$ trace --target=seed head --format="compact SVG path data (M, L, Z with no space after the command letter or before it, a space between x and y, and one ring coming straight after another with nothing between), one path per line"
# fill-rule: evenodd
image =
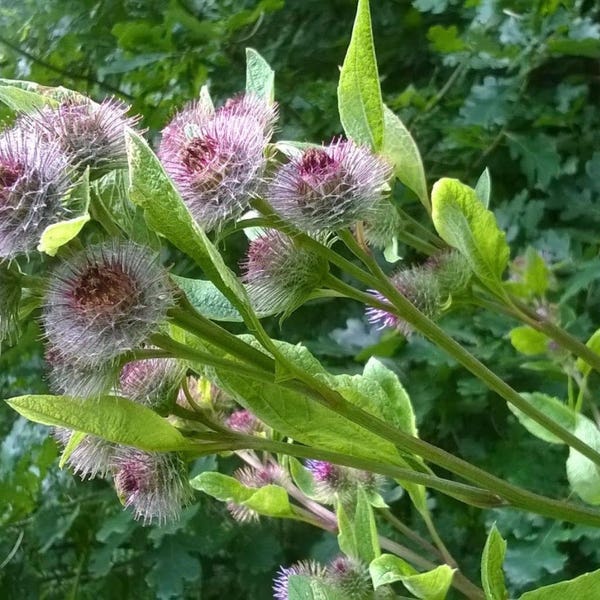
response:
M69 210L67 198L72 186L71 173L66 156L58 144L52 141L40 141L22 129L18 128L4 133L0 136L0 258L13 258L17 255L35 250L45 228L50 225L69 218Z
M174 453L163 454L143 451L131 448L120 447L114 458L112 467L115 487L118 495L125 507L132 509L135 519L143 521L144 525L152 523L164 524L178 519L182 508L190 503L193 495L188 482L186 466L180 456Z
M112 170L127 168L127 155L125 141L125 129L136 125L138 119L127 117L128 107L114 98L105 100L99 104L89 101L67 98L56 108L46 107L39 112L24 116L20 122L28 129L35 133L40 139L52 141L56 140L67 155L72 166L82 173L89 166L92 177L98 177Z
M89 434L84 436L72 452L66 462L81 479L91 479L97 477L104 477L109 474L116 447L115 445L99 437ZM67 446L72 436L78 433L66 428L54 428L53 433L54 437L63 449Z
M251 241L245 260L242 265L243 279L254 307L259 312L271 313L278 312L289 314L303 302L322 282L328 270L328 263L319 256L296 245L292 239L277 231L271 231Z
M133 361L124 365L120 374L120 394L136 402L144 405L162 414L167 414L175 402L179 387L185 374L185 368L178 360L163 358L154 358Z
M368 219L374 207L388 191L387 181L391 172L390 167L380 158L371 153L367 148L355 145L352 141L338 140L327 146L307 149L300 155L278 169L267 189L267 197L277 212L304 231L334 230L351 225L358 220Z
M266 164L264 151L272 133L273 125L276 119L276 109L261 99L253 96L242 96L229 101L214 113L201 103L193 103L178 114L164 130L158 154L166 170L173 180L194 219L207 231L220 227L228 220L239 217L248 206L249 201L258 191Z
M273 588L274 600L289 600L289 579L291 576L298 575L313 577L323 579L326 574L326 568L314 561L300 561L288 567L281 566L273 582Z
M65 356L83 364L93 366L109 362L124 351L140 347L152 333L156 331L166 319L166 311L174 304L174 293L166 272L149 249L130 242L109 242L91 247L63 262L51 277L43 317L43 322L47 338L54 347L58 347Z

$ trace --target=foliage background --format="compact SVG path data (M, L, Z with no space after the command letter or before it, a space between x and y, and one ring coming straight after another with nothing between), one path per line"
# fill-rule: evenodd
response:
M597 230L600 224L600 149L598 145L600 85L600 8L591 0L379 0L373 3L374 30L385 102L403 118L420 146L430 183L442 175L455 176L472 185L486 165L493 179L492 205L517 257L532 245L552 264L556 282L552 300L558 304L563 324L583 339L600 323ZM276 94L282 110L278 138L324 141L341 132L336 105L337 74L349 39L355 8L354 0L173 0L169 2L122 0L28 0L0 3L0 76L69 87L99 98L114 94L130 102L153 138L177 108L196 95L206 82L219 102L244 88L245 46L255 47L276 69ZM258 526L235 525L222 505L200 496L178 525L168 529L142 528L123 513L109 486L102 482L83 483L57 468L57 451L45 428L26 423L0 404L0 596L30 598L270 598L270 581L278 565L309 556L326 560L336 550L333 537L297 524L266 520ZM405 340L369 330L357 305L338 301L305 307L282 325L270 324L274 336L305 343L334 371L356 372L374 352L397 371L412 397L423 438L535 491L567 496L563 447L544 445L518 425L502 401L420 337ZM600 565L599 532L509 511L483 513L439 496L430 498L439 530L464 570L475 579L486 532L494 520L509 543L505 571L513 593L574 576ZM513 324L500 315L468 311L448 316L442 326L520 391L541 390L564 398L567 383L546 360L523 360L506 337ZM38 329L32 322L18 350L4 347L0 360L0 393L3 397L44 390ZM421 526L403 497L393 504L394 512L417 529ZM419 203L398 189L406 210L423 221ZM215 457L194 464L194 472L215 467ZM218 458L219 469L231 472L235 459ZM408 264L421 258L409 249L402 249ZM239 259L239 248L229 251L232 264Z

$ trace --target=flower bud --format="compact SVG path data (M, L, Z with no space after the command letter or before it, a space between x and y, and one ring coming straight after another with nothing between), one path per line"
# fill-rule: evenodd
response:
M264 151L272 134L272 128L277 116L275 107L266 103L263 99L248 95L228 101L224 106L213 112L200 102L191 104L178 114L164 130L158 154L165 168L177 187L193 218L207 231L220 227L228 220L239 217L248 206L250 199L257 193L266 164Z
M368 219L364 221L364 235L367 242L372 246L379 249L385 249L396 237L398 232L402 230L404 223L398 212L391 202L386 197L377 203L373 208L372 212Z
M148 407L162 414L167 414L175 402L182 381L185 374L185 368L178 360L165 358L152 358L132 361L124 365L120 374L120 392L123 396Z
M289 578L294 575L299 575L323 579L326 574L326 569L320 563L313 561L299 561L288 567L281 566L273 582L273 596L274 600L289 600Z
M271 313L278 312L288 315L306 300L310 294L323 282L328 270L328 263L318 255L296 245L293 239L277 231L271 230L251 241L243 266L243 280L247 287L248 293L255 309L259 312Z
M143 521L144 525L152 523L164 524L178 519L182 509L191 502L193 494L188 482L186 465L177 453L166 453L168 454L141 451L133 448L119 447L113 461L114 484L118 495L125 507L132 509L135 519Z
M140 347L165 322L167 310L174 304L174 293L166 271L149 249L130 242L114 242L92 246L64 261L52 275L45 303L43 322L47 338L54 347L59 347L64 356L86 365L98 365L109 362L124 351Z
M424 268L430 270L438 283L443 301L448 297L464 291L467 287L472 277L472 271L468 262L461 253L455 250L450 250L446 251L442 251L430 257L426 262Z
M373 589L369 573L368 567L358 560L343 556L339 556L331 561L327 567L326 574L326 581L332 584L335 588L341 592L342 596L345 600L371 600L373 596Z
M72 469L82 480L108 476L110 472L112 462L116 447L114 444L94 435L86 434L71 453L66 462ZM70 442L71 436L78 433L69 429L57 427L53 431L53 435L59 444L64 450Z
M278 213L302 230L310 232L339 229L369 218L374 207L388 191L387 181L391 173L389 165L366 148L345 140L338 140L326 146L309 148L280 167L272 178L267 190L267 198Z
M0 135L0 258L13 258L19 254L31 252L37 248L41 235L47 226L69 218L67 196L72 187L71 174L67 158L57 143L40 141L21 129L13 129Z
M67 99L55 108L47 107L36 113L29 114L20 120L20 124L33 132L42 140L56 141L68 156L70 164L81 173L89 166L92 177L97 177L115 169L128 168L125 138L125 129L135 125L138 119L127 117L128 106L113 98L105 100L100 104L90 101Z
M245 409L237 410L230 414L227 418L225 422L230 429L250 435L257 433L263 430L263 426L262 424L253 413Z

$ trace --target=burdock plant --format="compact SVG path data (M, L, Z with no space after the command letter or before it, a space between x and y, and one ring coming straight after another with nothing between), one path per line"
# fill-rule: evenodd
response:
M588 410L593 370L600 372L597 331L585 344L555 324L546 266L530 256L518 284L503 280L511 250L490 209L490 182L475 189L455 179L441 178L429 190L419 151L399 118L382 103L371 32L368 0L359 0L355 29L340 75L338 100L345 136L323 146L304 141L270 141L276 117L272 70L255 51L248 50L248 90L215 110L206 90L165 127L157 156L116 103L60 102L61 94L27 85L28 95L3 83L3 97L28 98L21 112L37 111L0 136L0 271L8 287L0 290L0 335L5 338L22 324L38 318L45 334L52 394L14 397L7 402L26 417L57 428L63 462L83 477L110 476L122 503L145 525L176 521L196 489L223 501L240 521L259 517L299 520L337 535L339 550L331 551L327 568L306 562L281 569L274 584L275 599L378 600L408 593L420 599L444 599L450 587L473 600L508 597L501 570L505 544L493 527L483 550L482 589L465 576L436 529L435 521L450 500L477 509L513 510L600 528L600 433ZM397 373L411 373L397 364L398 334L422 335L503 400L496 413L508 408L532 435L569 449L565 469L571 492L557 490L560 499L539 495L419 438L412 402ZM540 391L521 395L445 331L444 315L458 308L463 311L490 310L523 323L510 334L515 346L551 358L552 370L552 394L564 394L568 402ZM261 319L306 306L305 335L318 348L328 347L316 325L324 302L333 302L336 311L367 310L366 327L390 329L380 342L361 349L352 373L343 373L344 360L331 373L302 343L292 344L272 338L277 323ZM600 586L600 570L544 590L551 597L579 598ZM227 455L233 476L209 469L189 479L187 463L211 454ZM219 248L247 244L242 228L250 239L240 278L228 266ZM99 181L81 175L76 190L90 211L71 219L72 172L85 166ZM421 221L388 201L399 179L404 203L418 198L423 206ZM102 204L103 193L137 205L139 220L133 228L117 204ZM379 253L390 239L404 243L396 257ZM392 267L386 261L408 254L407 244L420 256ZM23 125L47 114L48 124ZM104 171L126 167L128 171L103 177ZM402 496L401 512L392 504Z

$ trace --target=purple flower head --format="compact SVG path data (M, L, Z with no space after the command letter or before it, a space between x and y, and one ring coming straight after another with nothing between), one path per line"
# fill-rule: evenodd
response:
M243 96L231 100L214 112L201 102L193 103L178 114L164 130L158 154L166 170L173 180L194 219L207 231L220 227L228 220L239 217L259 188L266 164L264 151L272 133L272 128L277 116L275 107L254 96Z
M257 311L266 313L281 312L287 315L300 305L322 282L327 273L328 265L320 256L296 245L291 238L277 231L270 230L251 241L245 260L242 264L243 276L251 301Z
M131 400L149 407L162 414L167 414L174 403L182 380L185 374L185 368L178 360L165 358L154 358L133 361L124 365L120 374L120 393Z
M420 310L430 318L435 319L439 317L441 311L442 301L440 286L435 274L432 270L426 267L415 267L399 271L391 277L391 281L398 291ZM408 337L413 331L412 325L394 314L378 308L371 307L366 310L368 321L380 329L387 328L393 328ZM370 290L374 297L381 301L386 301L386 298L376 291Z
M361 600L372 597L373 593L373 589L368 569L362 562L356 559L343 556L338 556L328 564L326 572L326 581L342 593L342 597L351 600Z
M388 188L387 181L391 173L390 167L380 158L373 154L366 148L345 140L337 140L327 146L309 148L278 169L268 187L267 197L277 212L304 231L334 230L351 225L358 220L368 219L373 208L384 196Z
M174 304L174 293L166 271L149 249L131 242L108 242L90 247L62 263L51 276L44 309L43 320L46 335L52 346L58 347L65 356L86 365L97 365L111 361L124 351L139 347L165 322L167 310Z
M89 434L84 436L72 452L66 462L81 479L91 479L98 476L103 477L107 476L110 472L112 461L115 451L115 445L99 437ZM63 449L67 446L71 439L72 435L77 435L77 432L64 428L54 428L53 433L54 437Z
M298 575L318 578L323 579L326 573L326 569L320 564L314 561L300 561L288 567L281 566L273 582L273 596L274 600L289 600L289 579L291 576Z
M72 187L71 171L66 157L57 143L40 141L21 129L13 129L0 135L0 258L12 258L20 254L35 250L40 240L41 235L47 226L69 218L70 212L66 198Z
M262 430L262 425L255 415L249 411L244 409L237 410L232 413L227 418L225 422L230 429L248 434L252 434Z
M163 453L146 452L132 448L120 447L114 458L112 467L115 487L118 495L125 507L132 509L135 519L143 521L144 525L152 523L164 524L178 519L181 511L192 500L192 492L188 482L186 465L176 453L161 454Z
M127 117L128 107L114 98L105 100L99 104L78 99L67 99L55 108L48 107L22 118L20 122L28 129L35 133L40 139L57 141L69 158L71 165L82 173L88 166L93 177L97 177L114 169L127 168L127 155L125 141L125 131L136 124L138 119Z
M96 365L90 365L79 361L75 361L70 354L66 354L57 347L49 344L46 348L44 357L48 371L47 377L50 390L54 393L83 398L95 398L109 393L117 386L119 368L112 360Z

